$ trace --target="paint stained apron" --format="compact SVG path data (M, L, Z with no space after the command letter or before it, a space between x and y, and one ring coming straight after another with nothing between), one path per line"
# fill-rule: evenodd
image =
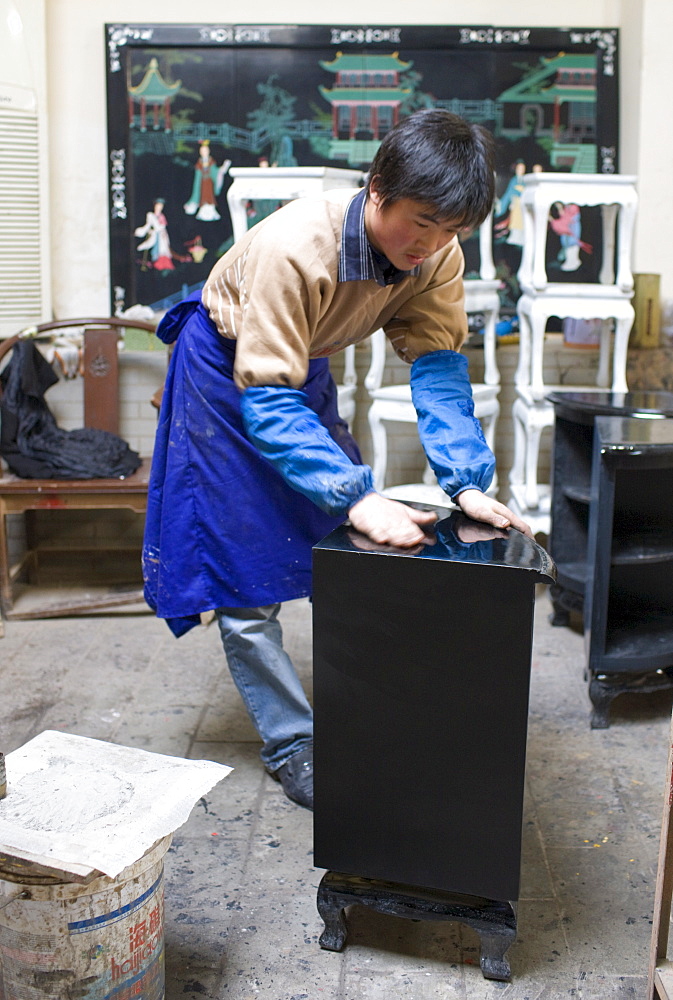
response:
M287 484L245 436L240 413L240 392L233 382L235 343L220 336L196 294L167 313L156 332L167 343L175 342L162 399L150 478L143 553L145 599L177 636L199 623L199 613L219 607L255 607L306 596L311 592L311 547L344 519L329 516ZM357 445L338 416L336 392L326 359L311 360L306 383L302 388L311 408L352 461L362 464Z

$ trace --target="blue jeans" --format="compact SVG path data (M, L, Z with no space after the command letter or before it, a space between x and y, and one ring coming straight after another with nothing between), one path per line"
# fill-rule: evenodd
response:
M313 740L313 714L291 660L282 647L282 629L277 619L280 604L251 608L220 608L216 612L223 644L231 674L255 727L263 742L260 757L269 771L275 771Z

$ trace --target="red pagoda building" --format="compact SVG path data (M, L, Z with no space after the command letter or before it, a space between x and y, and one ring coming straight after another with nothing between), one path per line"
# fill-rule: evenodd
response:
M401 86L400 75L414 64L400 60L396 51L390 54L346 54L339 52L332 62L320 61L321 68L336 75L333 88L319 87L320 93L332 106L332 140L330 144L330 158L345 160L353 164L370 162L386 132L399 121L400 107L411 91Z

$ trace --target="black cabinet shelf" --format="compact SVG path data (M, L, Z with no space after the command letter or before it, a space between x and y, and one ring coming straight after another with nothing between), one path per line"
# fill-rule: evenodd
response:
M631 690L653 691L673 684L673 519L670 512L673 489L673 393L632 393L622 394L560 393L549 396L555 407L555 423L550 551L558 567L557 585L551 588L555 625L568 624L570 610L583 611L593 728L607 728L611 701L621 693Z
M563 493L568 499L576 501L583 504L589 504L591 499L590 494L590 484L588 484L584 487L580 486L567 486L563 487Z
M611 559L612 565L655 563L673 562L673 532L655 528L623 537L618 537L613 540ZM673 564L670 570L673 576Z
M601 670L607 673L622 672L641 673L673 666L673 613L667 616L659 616L645 617L637 622L633 621L611 627L605 645L601 666Z

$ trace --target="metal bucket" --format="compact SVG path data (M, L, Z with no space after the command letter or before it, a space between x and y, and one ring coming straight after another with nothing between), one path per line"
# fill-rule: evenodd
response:
M168 836L158 841L135 863L127 867L114 879L103 876L85 885L42 877L14 876L0 870L0 1000L134 1000L164 1000L164 962L163 877L164 857L172 838Z

